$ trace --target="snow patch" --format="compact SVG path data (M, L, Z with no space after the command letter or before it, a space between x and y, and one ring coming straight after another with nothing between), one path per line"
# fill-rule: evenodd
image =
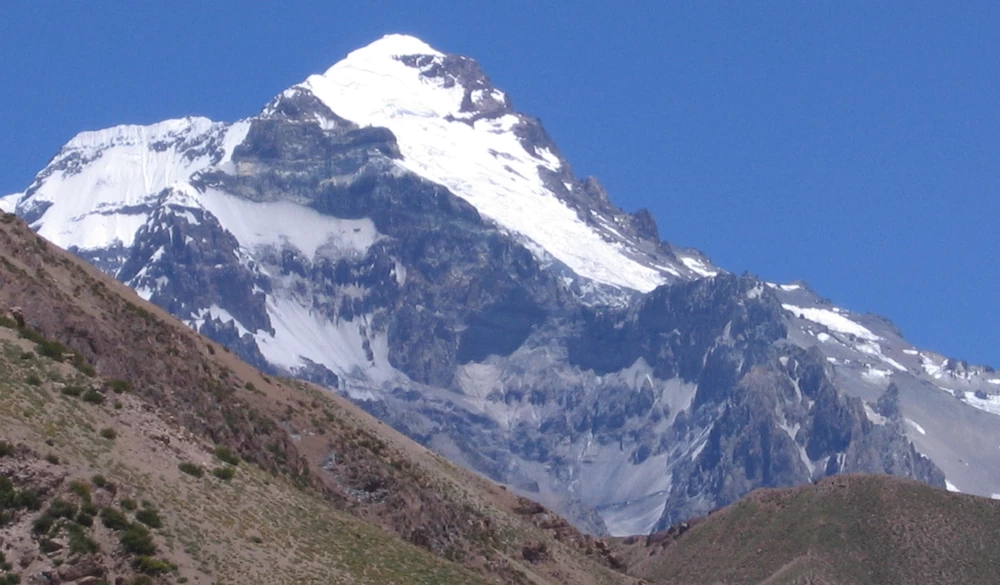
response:
M250 249L260 246L281 246L288 245L298 249L311 259L320 254L327 258L360 257L377 241L379 235L372 221L367 218L354 220L342 219L324 215L308 207L287 201L269 202L256 202L243 199L210 189L201 196L201 204L218 219L219 223L236 237L241 246Z
M7 213L14 213L18 200L24 194L20 193L15 193L0 197L0 211Z
M859 338L873 341L881 339L868 329L836 312L830 310L817 308L801 307L789 304L783 304L782 307L796 316L822 325L833 331L844 334L853 335Z
M922 435L927 435L926 430L920 425L911 419L909 418L904 418L905 422L914 428L918 432Z
M961 490L954 484L950 481L946 479L945 481L946 485L946 489L950 492L961 493Z

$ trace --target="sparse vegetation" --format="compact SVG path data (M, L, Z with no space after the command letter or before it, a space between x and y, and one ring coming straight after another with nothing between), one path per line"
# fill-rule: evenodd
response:
M127 381L119 379L111 379L105 383L107 387L111 389L114 393L119 394L129 392L131 391L131 386Z
M121 531L126 530L131 524L125 514L119 510L110 506L102 509L100 515L101 520L103 525L110 530Z
M61 393L67 396L75 397L79 397L86 391L82 387L74 385L66 385L61 389Z
M137 504L134 499L128 498L124 498L120 501L120 505L123 510L133 511L137 509Z
M117 432L114 428L106 427L100 430L99 433L102 438L109 440L113 440L117 438Z
M6 441L0 441L0 457L6 457L14 454L15 449L14 445Z
M136 512L135 519L140 522L151 528L157 529L162 527L162 520L155 508L147 507Z
M120 539L122 545L126 552L136 555L150 555L155 554L157 548L153 540L152 535L146 527L140 524L133 523L125 530Z
M204 473L204 469L200 466L196 464L191 462L186 461L182 462L178 465L179 470L184 473L190 475L194 477L203 477Z
M212 469L212 474L217 478L224 481L228 481L232 479L235 475L235 468L231 466L223 466Z
M96 390L92 389L88 389L83 395L82 398L84 401L93 404L103 404L105 401L105 396Z
M231 451L228 447L222 446L217 446L214 450L214 456L221 461L233 466L237 466L240 462L240 458Z

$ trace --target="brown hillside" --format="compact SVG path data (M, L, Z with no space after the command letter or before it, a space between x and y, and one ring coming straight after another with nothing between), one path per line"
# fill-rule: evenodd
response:
M74 477L97 473L116 478L128 491L157 493L165 502L191 502L200 492L186 488L189 476L175 472L182 461L213 467L212 449L223 446L245 460L231 486L242 485L242 498L214 497L197 505L203 514L192 513L192 506L162 506L171 523L193 526L183 550L213 548L212 554L182 554L174 562L216 576L224 568L256 583L270 571L284 576L291 558L308 557L308 569L339 576L341 582L447 582L440 577L401 579L405 572L372 581L371 567L430 563L428 572L471 571L484 581L502 583L628 583L604 543L583 535L549 512L449 463L388 428L339 397L306 384L269 378L136 296L134 292L39 237L13 215L0 217L0 306L20 308L26 327L5 320L8 376L4 391L8 404L0 437L19 446L19 465L36 466L42 453L53 450L63 465L51 494L60 493ZM241 556L248 537L258 547L270 545L262 527L278 525L286 536L305 526L301 543L289 535L284 545L316 554ZM67 383L108 396L126 388L117 411L110 398L99 406L62 395L60 386ZM106 426L117 429L125 440L88 446L73 444L73 434ZM332 559L321 556L323 537L335 542L371 537L368 545ZM278 501L301 501L289 509L281 522L268 515ZM239 524L245 518L255 518L254 528ZM401 550L405 561L386 559ZM36 356L21 361L18 351Z
M1000 501L947 492L913 481L887 476L846 476L829 477L814 485L782 490L761 489L723 510L654 536L626 538L619 549L635 573L653 583L694 585L723 583L732 585L825 584L889 585L900 584L994 584L1000 581Z

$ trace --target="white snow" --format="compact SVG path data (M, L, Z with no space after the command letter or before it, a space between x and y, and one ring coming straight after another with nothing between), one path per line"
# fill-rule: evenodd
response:
M911 419L909 418L904 418L905 422L910 425L918 432L922 435L927 435L926 430L920 425Z
M866 416L872 423L879 425L885 425L887 420L884 416L878 413L866 402L864 404L864 408Z
M711 277L717 275L718 271L711 268L699 259L687 256L678 255L678 259L691 270L702 277Z
M961 490L954 484L950 481L946 479L945 482L947 491L952 492L961 493Z
M976 396L974 392L964 392L963 400L971 406L989 413L1000 416L1000 395L987 395L987 398L983 399Z
M300 87L309 90L337 114L358 124L387 127L396 135L403 157L401 166L446 187L501 226L532 241L581 276L607 284L646 292L665 282L664 274L623 255L619 242L607 242L543 184L538 167L556 170L562 165L552 153L543 150L533 157L511 130L523 120L510 114L494 119L481 119L472 124L462 120L469 115L460 111L464 90L458 83L447 88L441 79L424 77L421 70L406 65L395 57L403 55L427 55L438 59L444 55L414 37L390 35L352 53L323 74L310 76Z
M806 307L800 307L789 304L783 304L782 307L796 316L823 325L832 331L874 341L881 339L866 328L852 320L836 312L825 309Z
M361 331L367 328L363 317L358 317L351 321L338 320L334 322L304 306L292 298L267 296L267 312L275 332L273 336L261 330L253 333L261 352L269 362L293 370L305 365L304 358L323 365L337 373L374 382L383 382L401 377L388 361L388 344L386 335L367 335ZM373 360L369 360L363 347L363 342L368 339L373 353Z
M14 193L0 197L0 211L7 213L14 213L15 208L19 198L24 194L21 193Z
M221 225L234 235L242 247L252 249L261 246L293 246L312 259L319 253L328 258L355 257L363 255L377 240L379 235L372 221L367 218L351 220L324 215L308 207L287 201L271 202L256 202L236 197L217 190L210 189L200 196L200 204L216 217Z
M824 332L821 332L816 335L817 339L821 342L827 342L831 340L832 338L830 335Z
M988 379L987 382L994 385L1000 385L1000 379Z
M62 248L99 249L118 243L130 246L139 227L145 223L147 215L138 206L152 204L162 190L176 183L186 181L196 172L210 166L209 153L193 158L184 155L189 147L196 146L225 131L225 127L200 116L166 121L147 126L126 125L93 132L81 132L63 147L50 166L79 158L90 160L83 172L57 171L35 183L35 191L21 199L17 211L23 214L38 205L52 204L32 227L41 235ZM170 144L165 148L152 148L157 143Z
M905 354L914 356L919 354L919 351L914 349L904 349L903 352Z
M784 285L780 285L780 287L783 291L790 292L802 289L801 285L793 284L782 284Z

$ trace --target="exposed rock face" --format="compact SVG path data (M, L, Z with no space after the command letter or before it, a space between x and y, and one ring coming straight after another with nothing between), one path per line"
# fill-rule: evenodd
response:
M591 532L642 533L712 509L762 486L789 486L848 471L894 473L945 486L944 474L920 452L941 455L953 448L944 434L917 434L911 419L944 394L945 380L964 379L952 405L986 436L1000 435L996 422L963 393L987 392L986 371L973 366L929 369L936 358L911 348L887 322L833 308L800 285L775 285L718 271L701 253L666 244L649 212L626 213L614 206L596 179L577 179L537 120L517 113L471 59L436 52L418 41L396 39L361 50L327 72L280 94L258 116L226 126L194 119L75 138L19 199L17 208L42 233L73 234L73 225L55 230L72 176L86 177L92 160L123 166L118 174L135 175L121 149L160 152L159 173L174 179L139 197L110 194L87 182L103 216L84 216L110 234L101 241L59 241L263 370L300 376L343 392L389 423L452 459L543 502ZM349 93L374 81L359 75L374 68L403 85L403 94ZM995 478L985 465L964 483L987 491ZM467 155L461 177L436 166ZM381 110L365 102L374 95L386 100Z

